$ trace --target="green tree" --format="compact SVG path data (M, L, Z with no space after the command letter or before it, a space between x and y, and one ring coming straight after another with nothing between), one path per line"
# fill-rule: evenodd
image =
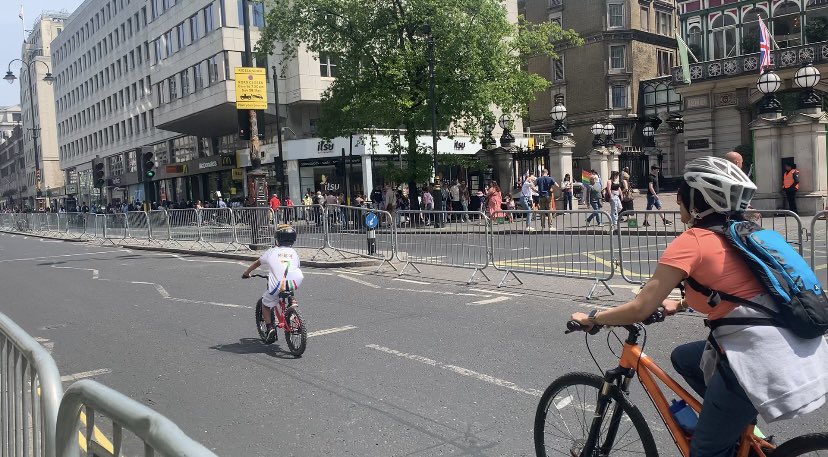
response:
M417 146L417 131L431 130L427 28L434 40L435 92L438 131L451 126L477 136L485 120L492 120L491 106L498 106L505 112L525 113L528 103L550 84L544 78L522 70L529 58L542 55L557 58L556 50L564 46L580 46L584 41L572 30L563 30L553 21L530 25L521 19L517 25L510 22L500 0L266 0L269 9L264 30L256 48L259 58L273 53L282 42L281 56L283 63L294 58L300 45L315 53L326 54L337 61L336 78L323 96L318 131L323 137L335 137L372 126L393 129L401 128L409 164L407 182L426 181L430 172L429 161L418 156L429 154L431 148Z

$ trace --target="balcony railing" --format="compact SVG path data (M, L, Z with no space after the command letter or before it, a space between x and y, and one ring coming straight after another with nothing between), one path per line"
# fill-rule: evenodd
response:
M690 75L692 82L712 80L759 73L760 53L754 53L735 57L690 64ZM773 50L771 54L771 62L777 70L781 69L798 67L806 63L828 63L828 41ZM684 82L682 74L681 67L673 67L672 72L674 81L678 83Z

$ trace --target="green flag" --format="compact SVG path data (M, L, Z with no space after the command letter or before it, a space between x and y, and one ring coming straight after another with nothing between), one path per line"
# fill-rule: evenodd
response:
M688 84L692 83L691 82L690 72L689 65L689 50L687 45L681 37L676 33L676 38L678 45L678 50L682 74L683 81Z

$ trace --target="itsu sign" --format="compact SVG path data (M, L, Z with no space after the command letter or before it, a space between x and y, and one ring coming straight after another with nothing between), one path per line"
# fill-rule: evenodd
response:
M467 143L455 140L454 143L454 150L457 151L461 151L465 149Z

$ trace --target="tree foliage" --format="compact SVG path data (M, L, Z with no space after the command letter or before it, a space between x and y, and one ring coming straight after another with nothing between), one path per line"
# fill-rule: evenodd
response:
M397 129L402 126L409 155L423 153L414 140L418 131L430 130L428 42L425 25L429 28L434 41L435 91L438 130L444 131L451 126L476 135L485 120L491 120L491 106L496 105L506 112L525 113L529 102L550 84L544 78L522 70L528 58L543 55L557 58L556 50L563 46L576 46L583 43L575 32L562 30L556 23L530 24L520 20L518 24L510 23L500 0L266 0L268 7L266 24L255 52L261 57L273 54L280 42L283 63L292 60L301 46L314 53L328 55L337 62L337 77L323 95L318 130L323 137L335 137L370 127Z

